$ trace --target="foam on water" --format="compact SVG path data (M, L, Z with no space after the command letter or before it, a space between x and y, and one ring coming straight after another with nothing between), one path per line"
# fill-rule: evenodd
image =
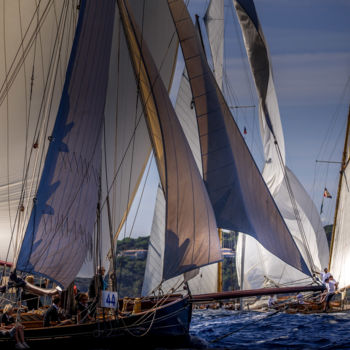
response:
M270 313L242 312L220 309L222 310L194 310L190 333L192 335L200 338L207 342L210 348L239 349L350 349L350 313L322 314L312 314L308 315L300 314ZM229 336L220 339L224 334Z

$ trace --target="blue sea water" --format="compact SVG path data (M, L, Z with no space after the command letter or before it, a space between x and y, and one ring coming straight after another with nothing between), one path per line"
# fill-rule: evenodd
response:
M194 337L201 340L209 349L330 349L350 349L350 313L311 314L307 315L303 314L270 313L248 312L243 312L220 309L218 310L194 310L190 333Z

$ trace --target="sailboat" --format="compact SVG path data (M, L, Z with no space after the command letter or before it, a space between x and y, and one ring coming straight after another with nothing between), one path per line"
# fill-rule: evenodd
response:
M49 67L56 66L65 51L70 50L66 30L70 28L65 21L79 14L69 60L66 64L65 80L60 93L60 101L55 112L52 100L62 67L56 67L49 79L45 75L42 89L47 100L43 128L31 144L34 135L30 134L20 148L33 151L48 148L45 161L39 159L37 172L31 179L27 173L32 168L25 163L23 172L28 182L19 185L21 191L13 193L9 179L12 168L7 169L6 185L8 197L18 209L6 228L9 249L4 260L13 262L17 271L41 276L49 279L63 289L73 281L90 250L96 249L97 253L108 252L101 237L97 247L93 247L94 227L101 212L101 173L104 118L120 129L114 139L120 151L121 138L132 135L128 143L143 150L143 157L147 158L151 147L135 136L145 131L149 134L148 144L153 147L163 187L167 196L167 216L166 239L171 242L167 253L169 261L164 270L166 278L221 260L214 215L205 187L173 110L163 78L170 82L177 45L172 39L174 32L166 1L161 6L151 2L127 4L123 1L82 1L77 7L68 2L56 4L49 0L45 5L34 2L23 25L33 25L35 29L27 28L31 41L27 43L19 33L18 56L8 55L15 60L5 74L3 94L5 120L13 111L9 107L19 70L27 80L24 54L34 48L31 58L35 57L35 42L42 40L40 29L51 8L53 25L57 19L56 12L62 15L56 29L61 36ZM76 324L68 326L44 328L40 322L27 320L30 315L22 314L22 321L26 328L26 338L28 342L77 341L127 336L178 335L187 335L192 311L187 297L144 299L139 305L139 312L133 312L126 307L123 314L113 313L103 314L95 321L85 325ZM145 42L156 30L163 35L162 46L158 41L152 48L159 59L157 67ZM10 285L27 289L33 287L12 271ZM117 87L129 94L126 98L119 97L117 107L115 101ZM50 132L48 118L50 113L57 115ZM139 160L134 159L124 151L127 166ZM13 234L21 225L25 226L24 233ZM160 67L166 70L165 78L159 75ZM36 81L36 67L33 63L34 86ZM118 75L120 86L116 86L114 73ZM106 235L113 245L113 238L108 230ZM118 304L113 297L112 303L118 311ZM25 211L25 224L19 217ZM114 161L120 165L121 159L115 156ZM158 22L152 17L159 11ZM163 36L168 26L170 36ZM6 336L1 343L10 344ZM210 241L210 250L203 242ZM9 11L16 7L11 1ZM47 294L53 291L41 290ZM12 166L12 158L7 160ZM161 11L168 13L167 18Z
M274 87L273 76L268 49L253 1L242 1L236 0L234 4L243 35L244 43L259 99L259 113L260 131L264 151L265 161L263 176L290 230L297 245L309 267L311 272L322 271L327 264L329 254L327 240L318 211L307 193L292 171L286 166L284 140L277 98ZM238 277L242 288L260 288L265 285L285 286L290 285L294 286L313 283L311 278L283 262L261 246L257 241L248 236L240 234L238 239L236 261Z
M252 234L268 249L292 266L306 273L308 268L291 236L235 123L207 62L191 18L183 1L153 2L97 1L65 2L26 3L25 20L13 23L15 38L10 41L15 50L6 49L4 78L1 92L2 116L7 122L7 146L1 155L6 161L4 181L0 184L6 189L0 201L8 215L1 233L8 248L0 259L13 263L10 282L1 288L2 295L12 288L35 289L24 279L25 274L33 274L48 279L62 289L66 289L75 279L89 252L94 253L96 265L110 259L111 288L101 295L102 306L112 308L110 312L100 311L93 322L43 328L40 318L32 321L29 313L16 313L26 328L26 338L30 344L47 344L53 341L71 342L111 340L122 337L130 339L188 335L191 316L190 295L161 294L133 301L134 309L129 308L126 299L116 301L115 288L114 235L123 222L151 149L154 153L165 203L164 251L161 283L183 274L188 281L200 268L221 261L221 255L217 227L235 229ZM171 103L166 85L170 85L177 49L175 29L179 39L186 64L200 136L202 175ZM24 9L10 1L9 12L18 10L21 20ZM122 193L122 204L110 200L110 193ZM55 288L48 290L36 288L37 293L53 295ZM0 338L2 345L11 345L9 338ZM47 48L51 48L46 62L42 57ZM36 92L37 69L41 74ZM164 40L151 40L158 33ZM56 33L55 40L50 36L52 28ZM28 102L22 106L19 102L21 97ZM138 159L134 152L137 148L141 151ZM125 179L129 180L128 190L123 183ZM111 156L110 149L119 151ZM12 126L12 114L17 118Z

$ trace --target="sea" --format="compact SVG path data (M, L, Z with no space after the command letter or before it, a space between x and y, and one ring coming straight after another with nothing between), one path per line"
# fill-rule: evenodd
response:
M244 312L221 309L213 310L207 309L205 310L194 310L190 331L194 346L199 348L216 349L350 349L350 312L346 313L302 314L288 314L281 312Z

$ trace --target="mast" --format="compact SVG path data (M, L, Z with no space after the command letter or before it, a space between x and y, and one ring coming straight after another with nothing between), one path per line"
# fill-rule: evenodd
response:
M217 291L222 293L223 285L222 268L222 261L218 262L218 268L217 285ZM221 249L222 247L222 229L219 228L218 231L219 238L220 244Z
M333 251L334 242L335 236L336 223L337 221L341 190L342 186L342 180L344 173L345 169L348 165L347 160L347 147L349 135L350 127L350 106L349 104L349 109L348 116L346 132L344 146L342 159L340 173L339 179L337 196L335 212L334 221L332 231L332 236L330 250L330 254L328 268L330 269L332 261Z

